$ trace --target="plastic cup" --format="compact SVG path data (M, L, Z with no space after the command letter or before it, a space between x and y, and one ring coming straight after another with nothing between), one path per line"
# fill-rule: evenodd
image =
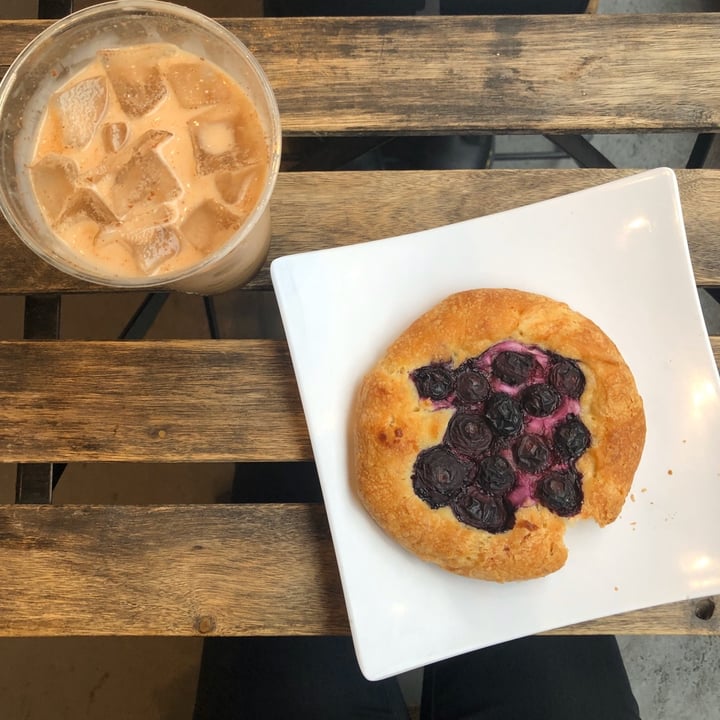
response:
M79 279L114 288L170 288L187 292L207 294L221 292L244 284L257 273L267 256L270 240L269 203L279 169L281 149L281 132L278 108L270 85L261 67L245 46L227 28L195 11L171 3L152 0L116 0L78 11L55 23L37 36L16 58L0 84L0 208L14 231L27 246L51 265ZM238 83L254 104L267 139L269 165L266 185L244 223L227 242L195 264L174 272L149 276L112 274L79 255L55 234L42 215L31 185L28 169L32 159L39 125L51 94L94 58L96 50L159 42L170 43L213 62Z

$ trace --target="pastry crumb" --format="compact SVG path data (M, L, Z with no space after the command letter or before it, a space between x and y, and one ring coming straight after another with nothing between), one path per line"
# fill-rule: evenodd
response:
M643 493L647 492L647 488L646 487L642 487L644 488L641 488L641 493Z
M618 586L614 586L614 590L616 593L619 589Z
M668 469L667 473L670 477L671 475L672 477L673 473L672 469Z
M630 496L631 501L634 502L635 502L635 497L634 493L631 493Z

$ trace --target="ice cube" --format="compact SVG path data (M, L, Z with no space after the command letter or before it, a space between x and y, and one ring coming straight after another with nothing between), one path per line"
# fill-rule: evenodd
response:
M167 202L178 196L182 191L179 181L155 148L148 143L141 143L139 148L133 152L128 162L117 170L110 190L111 206L118 216L122 217L139 205L148 204L156 205Z
M140 230L127 235L127 244L131 247L137 263L143 273L150 274L159 268L162 263L176 256L181 248L181 243L176 229L169 225L161 225Z
M260 174L256 167L252 167L235 171L220 171L215 176L215 183L219 193L222 198L227 204L234 205L240 204L245 198L253 184L258 182Z
M173 64L166 72L166 76L174 93L182 107L194 109L200 107L229 101L231 97L231 90L227 80L206 61L202 60L197 62L181 63Z
M35 194L39 203L50 223L55 222L60 214L68 198L73 194L77 177L77 167L74 161L67 157L52 153L45 156L30 168L31 178Z
M145 115L155 108L166 96L168 91L158 64L161 59L175 53L176 49L172 45L157 44L142 46L133 46L99 51L98 55L102 64L105 69L120 106L129 117L133 118Z
M124 217L121 221L105 226L95 239L96 245L106 245L113 242L124 242L127 236L151 227L169 224L175 221L177 213L174 209L165 204L141 206Z
M202 252L209 253L216 249L226 242L242 223L242 218L231 212L215 200L210 199L202 202L191 211L182 223L180 228L182 237Z
M55 226L61 231L79 223L85 223L90 226L88 232L93 238L99 234L104 226L115 223L117 219L100 197L93 190L82 188L75 191L68 201Z
M81 178L82 182L94 184L100 182L107 174L116 172L130 161L134 154L143 154L157 147L174 136L171 133L163 130L148 130L141 135L134 144L126 144L116 153L108 156L97 166L84 173Z
M100 75L82 80L68 88L55 94L52 99L52 106L61 130L63 142L66 147L83 148L90 142L99 123L105 113L107 106L107 86L106 79Z
M204 175L223 170L234 170L256 164L261 160L257 155L257 149L246 138L244 117L242 113L225 106L216 106L194 117L188 122L198 174Z
M114 122L104 124L102 130L103 141L105 149L109 152L116 153L124 146L128 139L129 135L129 128L127 124L123 122Z

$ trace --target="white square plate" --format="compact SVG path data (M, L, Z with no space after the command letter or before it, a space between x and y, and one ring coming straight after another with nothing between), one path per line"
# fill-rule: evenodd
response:
M399 237L279 258L272 263L271 271L306 416L343 585L356 652L364 675L374 680L492 644L581 621L660 604L720 592L720 533L717 529L720 494L720 386L695 287L675 176L669 169L658 169L566 196L494 215ZM590 521L573 525L566 536L570 559L562 570L542 579L501 585L456 576L415 558L387 537L367 515L350 489L347 441L350 411L358 384L389 344L418 316L452 292L479 287L510 287L541 293L560 300L592 319L614 340L634 374L646 407L647 442L632 490L618 521L603 530Z

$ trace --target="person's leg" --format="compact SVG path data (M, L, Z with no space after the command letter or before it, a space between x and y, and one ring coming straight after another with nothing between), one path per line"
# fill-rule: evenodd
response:
M408 720L408 713L398 684L395 678L372 683L361 676L350 637L254 637L250 638L213 638L206 641L193 720L276 720Z
M295 0L264 0L264 16L323 16L327 15L344 16L365 16L412 15L424 7L424 0L305 0L301 4Z
M439 8L440 14L457 15L495 15L518 14L522 15L541 14L556 14L585 13L590 3L589 0L439 0Z
M639 712L615 638L611 636L535 636L509 642L428 666L424 673L421 720L427 720L591 720L638 720Z

